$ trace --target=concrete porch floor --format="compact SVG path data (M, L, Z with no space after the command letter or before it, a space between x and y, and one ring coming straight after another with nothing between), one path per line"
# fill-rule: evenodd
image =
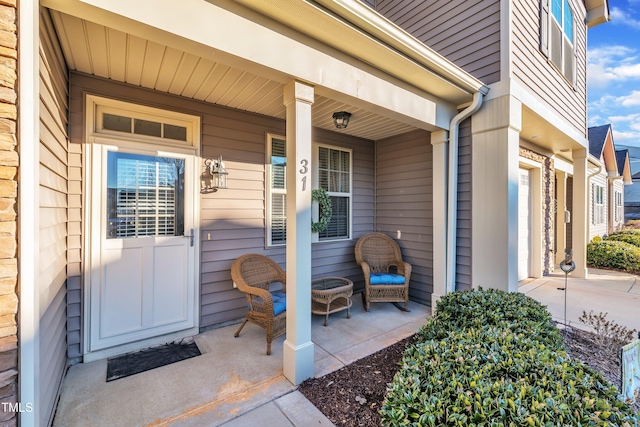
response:
M295 387L283 376L283 336L272 342L272 355L266 356L265 331L258 326L248 323L238 338L233 337L237 324L205 332L196 336L195 341L203 355L111 382L106 382L107 359L71 366L64 380L60 398L53 426L216 426L220 425L233 426L332 426L331 422L297 391ZM396 342L416 332L431 314L430 307L410 302L410 313L402 312L390 303L374 303L368 313L364 311L360 295L354 295L350 319L346 319L346 311L330 315L328 327L323 326L324 316L312 316L312 339L315 344L315 376L320 377Z

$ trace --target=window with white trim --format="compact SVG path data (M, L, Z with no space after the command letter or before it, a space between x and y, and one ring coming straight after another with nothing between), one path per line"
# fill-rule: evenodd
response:
M267 240L269 246L283 244L286 242L286 142L284 137L269 134L267 137L268 179L267 191L268 217L267 227L268 231Z
M575 35L574 13L570 5L568 0L542 0L541 27L541 50L567 80L573 85L576 82Z
M596 184L593 184L593 199L594 207L593 216L592 220L594 225L603 224L605 220L605 214L604 191L604 187Z
M624 212L623 208L622 197L622 192L618 191L616 191L614 195L614 202L615 222L619 222L623 221Z
M314 145L313 158L314 188L324 188L332 203L332 215L327 229L322 232L313 235L313 241L326 241L350 239L352 226L352 151L347 149L322 145ZM267 139L267 242L269 246L286 244L286 166L287 162L286 153L286 142L284 137L268 134ZM319 209L313 208L313 220L318 221Z
M330 223L325 231L318 233L318 239L321 241L341 239L346 239L350 238L351 232L351 206L352 194L351 190L352 186L351 181L351 151L340 148L317 145L317 160L314 165L317 165L318 188L325 189L332 203L332 214Z

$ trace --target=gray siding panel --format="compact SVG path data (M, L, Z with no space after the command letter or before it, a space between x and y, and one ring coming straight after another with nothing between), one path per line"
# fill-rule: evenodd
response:
M67 70L47 12L43 9L41 13L40 28L41 33L40 44L40 176L39 285L41 313L40 318L39 366L40 425L48 425L52 416L57 395L67 362L66 291L67 282L68 224L68 142L67 138L68 94Z
M378 0L376 4L376 10L421 41L477 78L488 84L500 81L500 0L438 0L426 2L419 0Z
M400 136L378 141L376 152L376 230L384 233L395 239L401 248L404 259L413 266L410 288L410 298L423 303L429 303L433 287L432 277L433 265L433 244L432 240L433 230L432 207L432 151L429 132L424 131L415 131Z
M577 13L584 9L584 5L575 0L568 0L574 12L575 44L577 52L576 71L576 83L574 88L549 61L539 48L540 32L540 1L520 1L514 1L513 38L513 76L538 97L548 103L557 115L565 120L582 133L586 134L586 61L580 59L586 57L586 36L587 30L584 22L585 16Z
M459 131L458 168L458 191L457 234L456 245L457 249L456 266L456 289L461 290L468 290L472 289L471 265L472 261L471 252L471 211L472 203L471 180L471 166L472 162L471 153L471 145L472 141L471 130L471 119L467 119L460 124Z

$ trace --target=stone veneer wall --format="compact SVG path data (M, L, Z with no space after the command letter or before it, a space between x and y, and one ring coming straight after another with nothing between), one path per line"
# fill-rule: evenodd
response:
M554 271L554 228L555 218L554 214L555 184L555 169L553 159L520 146L519 155L524 158L534 161L541 164L542 186L542 197L543 235L542 239L543 269L543 274L546 275Z
M17 403L17 378L18 374L17 339L18 282L17 277L17 182L18 152L16 128L17 114L16 100L17 96L17 43L16 0L0 0L0 402L8 402L13 404ZM4 412L0 406L0 426L17 426L16 413L10 411Z

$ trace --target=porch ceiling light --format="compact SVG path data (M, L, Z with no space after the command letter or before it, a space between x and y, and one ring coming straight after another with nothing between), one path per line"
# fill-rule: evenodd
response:
M344 111L340 111L342 112L337 112L333 113L333 118L335 126L339 129L343 129L346 128L349 122L351 115L351 113Z
M228 189L228 173L222 160L222 155L219 155L218 160L210 159L206 159L204 163L209 172L211 176L211 180L208 184L209 189L215 191L218 189Z

